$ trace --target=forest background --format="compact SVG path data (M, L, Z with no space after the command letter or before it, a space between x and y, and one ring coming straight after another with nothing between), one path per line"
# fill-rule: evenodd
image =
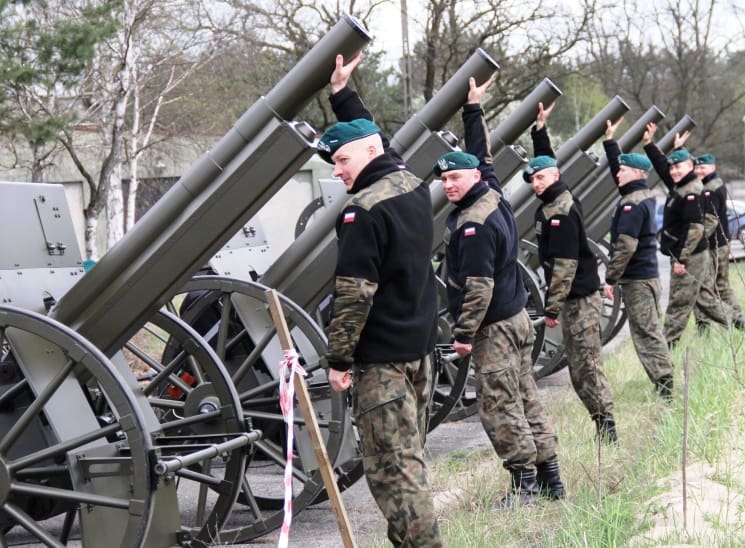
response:
M745 176L745 6L738 0L413 0L286 0L281 3L265 0L0 0L0 147L6 148L0 170L23 170L25 180L44 182L60 150L69 155L86 187L86 255L95 259L97 231L105 230L107 246L113 245L134 224L138 189L153 179L143 175L142 160L151 148L188 137L223 135L258 97L267 92L345 13L355 16L374 37L352 82L383 129L391 134L429 100L478 47L495 59L501 67L484 106L489 127L493 127L546 76L562 90L561 104L550 120L555 145L572 136L617 94L629 105L628 125L654 104L665 113L661 135L687 114L697 123L688 145L695 151L715 153L725 179ZM335 120L322 92L298 116L321 131ZM81 130L96 132L99 136L93 155L80 139ZM455 118L447 129L460 136L462 123ZM527 134L523 146L530 151Z

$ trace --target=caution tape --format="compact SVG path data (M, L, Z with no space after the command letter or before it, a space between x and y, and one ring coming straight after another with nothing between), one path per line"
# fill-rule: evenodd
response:
M279 402L287 429L286 462L284 472L284 517L280 532L278 548L288 548L289 535L292 518L292 485L294 430L294 376L297 374L305 376L306 372L299 363L298 354L293 348L289 350L283 350L283 360L280 365L279 372Z

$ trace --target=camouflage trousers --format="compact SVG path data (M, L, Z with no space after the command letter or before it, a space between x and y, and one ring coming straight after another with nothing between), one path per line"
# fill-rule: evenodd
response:
M441 547L442 543L436 518L423 452L425 439L432 372L429 357L421 360L406 362L355 365L353 410L357 425L363 457L363 468L372 495L388 523L387 537L395 547Z
M559 320L561 326L572 386L593 419L598 417L612 416L613 405L611 388L603 370L601 360L601 311L602 303L599 291L588 296L567 300L562 308Z
M621 293L625 310L629 323L631 337L638 357L650 380L654 382L666 375L672 375L673 367L667 343L662 331L660 302L661 292L661 283L659 278L643 280L620 280Z
M671 269L669 291L669 297L664 325L664 332L668 345L677 342L685 329L694 306L698 305L700 312L699 321L706 324L717 323L727 327L730 320L727 310L716 296L713 290L713 279L710 275L709 266L710 260L708 250L691 255L686 264L686 273L682 275L675 275L673 271L674 259L671 259Z
M531 354L534 338L532 322L524 310L510 318L481 327L475 334L472 357L475 372L477 404L481 422L497 454L504 462L504 467L508 469L531 468L556 456L557 439L540 399L532 372Z
M714 278L713 291L716 297L720 299L728 310L728 312L731 320L742 314L741 308L731 288L729 280L729 266L730 248L728 244L714 249L710 249L709 253L711 260L709 267L710 269L710 278ZM697 301L694 310L694 316L698 322L704 315Z

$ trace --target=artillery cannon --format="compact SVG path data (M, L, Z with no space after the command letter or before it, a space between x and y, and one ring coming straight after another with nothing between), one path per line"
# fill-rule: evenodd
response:
M265 515L259 507L261 486L250 485L250 464L260 450L273 453L243 409L250 397L235 391L242 379L229 375L215 352L188 324L160 309L312 153L313 130L308 124L287 122L329 81L338 52L350 58L371 39L363 27L348 15L333 27L269 93L254 104L210 152L206 153L100 262L85 275L63 199L52 185L1 185L5 234L22 229L31 245L3 249L0 319L3 419L0 448L5 536L17 524L48 545L67 544L77 521L84 546L170 546L179 542L203 545L257 536L281 524L281 511ZM146 326L167 335L169 361L155 359L132 340ZM145 361L153 373L142 386L131 372L123 351L125 347ZM238 498L251 509L243 524L227 522ZM191 484L187 497L197 502L192 516L179 511L179 493ZM268 312L249 309L245 315L257 317ZM308 484L320 484L310 471ZM302 319L290 308L289 318ZM319 488L305 498L312 500Z

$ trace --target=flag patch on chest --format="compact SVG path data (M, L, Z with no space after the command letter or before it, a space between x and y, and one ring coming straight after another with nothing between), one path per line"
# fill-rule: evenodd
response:
M560 225L560 220L558 219L552 219L550 222L550 226L553 227L559 227Z
M472 236L476 234L476 228L474 227L468 227L464 229L464 236Z
M343 219L343 223L351 223L355 221L356 212L347 212L346 214L345 212Z
M630 205L626 205L623 207L623 211L626 212L630 212L632 210L632 206Z
M693 201L695 200L695 196L693 195L689 195L685 198L689 201Z

